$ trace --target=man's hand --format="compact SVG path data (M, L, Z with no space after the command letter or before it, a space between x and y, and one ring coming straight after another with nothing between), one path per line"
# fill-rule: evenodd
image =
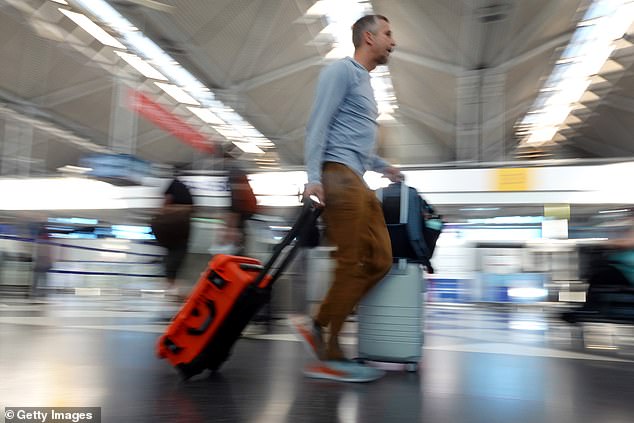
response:
M309 183L305 185L303 196L304 198L314 196L319 200L319 204L316 205L320 207L325 207L324 193L322 184L317 182Z
M398 168L391 166L387 166L389 167L384 168L382 172L384 176L388 178L391 182L399 182L404 180L404 176Z

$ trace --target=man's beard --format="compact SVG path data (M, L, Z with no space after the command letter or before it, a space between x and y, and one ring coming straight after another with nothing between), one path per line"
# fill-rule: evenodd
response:
M377 62L379 65L384 65L388 63L389 58L389 54L387 54L379 57L379 61L378 59Z

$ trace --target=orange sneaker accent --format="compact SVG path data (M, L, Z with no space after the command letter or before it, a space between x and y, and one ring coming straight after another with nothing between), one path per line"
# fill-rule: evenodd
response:
M338 377L342 377L346 375L346 373L342 371L337 370L322 364L320 365L316 365L310 366L306 369L312 372L320 372L326 374L327 374Z
M314 324L310 318L299 316L293 316L289 318L290 326L302 342L307 351L317 359L321 359L323 354L324 346L320 331Z
M298 326L297 329L300 333L303 338L309 343L313 350L317 349L314 338L311 332L307 330L306 329L306 328L302 326Z

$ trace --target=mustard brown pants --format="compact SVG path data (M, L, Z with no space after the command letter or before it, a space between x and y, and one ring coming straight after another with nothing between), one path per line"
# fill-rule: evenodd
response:
M315 321L318 325L329 328L329 337L324 359L331 360L342 359L343 355L338 342L338 336L345 320L364 295L382 279L390 269L392 264L392 256L391 245L381 206L375 194L356 173L343 164L327 162L323 166L322 181L326 204L323 214L326 230L326 238L337 248L334 254L336 264L333 282L321 305Z

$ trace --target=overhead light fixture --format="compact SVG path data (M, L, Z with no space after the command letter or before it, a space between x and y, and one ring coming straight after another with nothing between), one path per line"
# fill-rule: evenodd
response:
M573 104L598 100L599 96L595 94L586 94L590 84L598 82L594 76L624 68L609 58L617 46L622 44L617 42L629 28L634 19L634 2L627 0L594 0L579 23L568 45L564 50L529 111L517 127L516 133L524 139L523 143L530 144L548 142L552 141L562 124L567 121Z
M233 141L233 144L240 148L243 152L247 153L260 154L264 154L264 151L260 149L257 145L250 143Z
M85 15L67 10L60 7L58 10L103 44L116 48L124 50L127 48L116 39L96 24Z
M201 104L190 95L186 92L177 86L167 83L155 82L155 84L169 95L175 100L180 103L184 104L197 105Z
M211 125L222 124L233 128L236 139L244 142L270 146L274 144L235 111L216 98L213 92L181 65L165 51L136 27L105 0L72 0L73 6L79 7L118 34L132 52L155 68L164 78L152 78L170 81L172 84L155 83L179 103L203 107L199 109L193 108L189 110L202 119L212 120ZM210 109L223 123L218 122L209 114L201 110ZM222 109L223 113L218 113L215 109ZM240 135L246 133L250 135Z
M231 126L224 125L222 126L214 126L214 129L224 137L228 139L233 140L240 139L241 135L235 128Z
M119 56L144 76L148 78L153 79L167 81L166 77L148 63L136 55L123 52L116 51L116 54Z
M50 0L59 4L66 5L68 5L68 3L64 0Z
M208 109L206 109L195 107L187 107L188 109L202 120L207 123L214 125L224 125L225 122Z
M327 2L323 1L317 1L306 11L305 15L308 17L314 17L316 18L324 15L328 13L328 8L327 10L328 5Z

